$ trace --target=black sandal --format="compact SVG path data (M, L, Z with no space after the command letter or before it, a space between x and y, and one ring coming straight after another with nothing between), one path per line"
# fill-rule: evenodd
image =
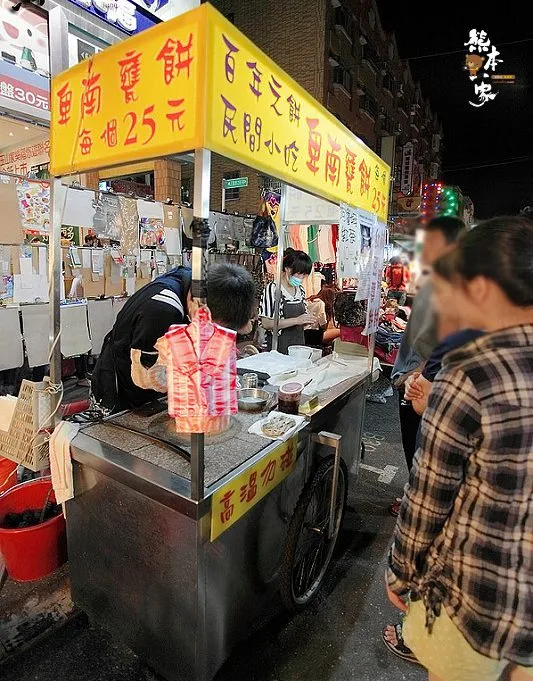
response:
M397 641L397 645L395 645L386 639L387 628L384 629L382 633L382 639L386 647L393 653L399 657L409 662L418 663L417 659L413 652L404 643L402 632L402 624L400 623L394 625Z

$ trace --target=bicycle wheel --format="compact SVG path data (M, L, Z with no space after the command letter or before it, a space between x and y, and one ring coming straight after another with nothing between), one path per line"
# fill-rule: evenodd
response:
M284 563L282 567L280 591L284 605L288 610L296 612L307 606L317 594L322 584L334 551L342 522L346 505L348 485L348 475L346 466L342 460L339 471L333 536L328 537L331 493L334 469L334 458L328 458L322 462L301 495L290 523L287 539Z

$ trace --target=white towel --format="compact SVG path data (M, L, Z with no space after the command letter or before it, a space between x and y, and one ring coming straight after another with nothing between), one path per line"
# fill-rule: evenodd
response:
M71 458L70 445L72 441L79 431L79 424L63 421L56 426L49 443L50 464L52 483L57 503L61 504L73 498L74 494L73 474Z

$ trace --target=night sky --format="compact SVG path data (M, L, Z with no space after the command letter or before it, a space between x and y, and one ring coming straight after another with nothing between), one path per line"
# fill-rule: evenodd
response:
M446 183L459 185L473 200L476 218L487 218L499 214L515 214L526 205L533 205L533 8L529 2L509 2L500 4L501 9L491 11L489 3L463 2L434 3L414 1L406 3L377 0L384 30L394 30L401 58L410 58L458 50L462 52L409 61L414 79L420 81L424 96L429 98L433 110L439 115L444 127L443 179ZM469 32L473 28L485 30L504 61L495 73L516 75L516 85L493 84L493 91L498 91L497 97L480 108L471 107L468 100L475 101L474 86L463 69ZM529 38L528 42L504 45ZM431 26L424 34L421 26ZM519 158L521 162L505 163Z

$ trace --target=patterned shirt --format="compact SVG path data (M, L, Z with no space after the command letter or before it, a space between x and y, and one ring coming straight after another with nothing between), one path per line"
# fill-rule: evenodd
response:
M533 325L524 325L486 335L445 357L442 370L436 378L422 422L420 446L402 505L389 560L388 584L398 594L408 589L425 596L426 604L437 593L450 617L473 648L488 657L533 667Z

